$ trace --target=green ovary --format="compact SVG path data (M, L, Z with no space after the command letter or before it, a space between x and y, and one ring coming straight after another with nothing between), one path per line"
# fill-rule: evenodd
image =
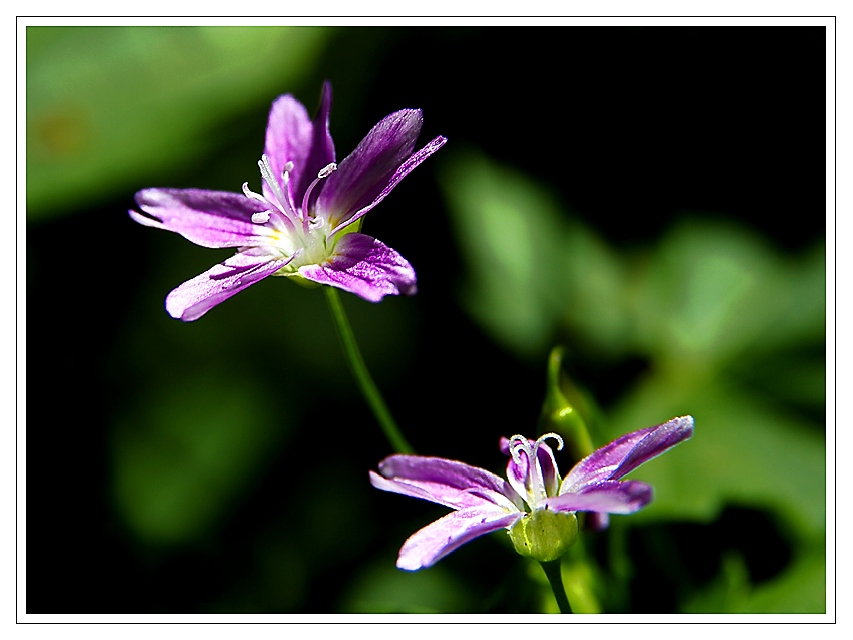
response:
M561 558L576 541L578 536L578 528L577 519L574 512L564 513L556 512L545 509L536 509L516 522L508 532L516 551L523 556L531 557L540 562L547 562Z

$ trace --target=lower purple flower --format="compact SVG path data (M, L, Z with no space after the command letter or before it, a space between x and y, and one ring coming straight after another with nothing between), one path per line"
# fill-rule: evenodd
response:
M652 487L642 482L620 480L630 471L692 436L695 422L691 416L677 417L659 426L639 430L621 437L579 461L562 481L552 450L544 441L549 438L558 441L558 451L563 445L560 435L548 433L533 441L519 435L501 441L501 448L509 457L506 480L489 471L453 460L412 455L391 455L379 463L379 473L370 470L370 483L378 489L423 499L449 507L455 510L412 535L401 548L397 562L397 568L413 571L429 567L468 541L499 529L509 529L518 552L545 561L559 557L574 541L577 529L574 513L579 510L601 514L627 514L639 510L652 500Z
M424 119L419 109L400 110L382 119L340 164L335 164L335 151L328 127L332 86L324 84L319 112L312 122L302 104L287 94L274 101L268 121L264 153L258 164L262 175L262 193L254 193L243 183L243 194L195 189L144 189L135 195L141 212L130 211L131 218L142 224L179 233L196 244L211 248L237 247L238 253L219 265L176 288L166 297L166 309L173 317L193 321L224 300L270 275L284 275L343 289L375 303L387 295L416 293L416 276L413 267L400 254L372 237L359 233L363 216L386 197L405 176L447 141L441 135L415 153L415 144Z

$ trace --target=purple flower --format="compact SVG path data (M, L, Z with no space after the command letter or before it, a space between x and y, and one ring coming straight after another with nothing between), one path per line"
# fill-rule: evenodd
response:
M302 104L290 95L280 96L272 105L267 128L264 153L259 163L262 179L262 194L252 192L244 182L242 194L208 190L151 188L136 193L136 201L142 212L130 211L131 218L142 224L176 232L198 245L213 248L236 247L239 251L219 265L179 286L166 297L166 309L173 317L192 322L218 304L269 275L285 275L340 288L376 303L386 295L416 293L416 275L410 263L394 250L359 231L363 215L379 203L411 171L447 141L439 136L415 153L414 149L423 121L420 109L399 110L382 119L340 164L335 164L335 151L328 127L332 88L328 82L324 85L319 110L313 122Z
M400 549L397 568L412 571L429 567L468 541L501 528L510 530L516 550L544 562L561 556L575 540L577 529L574 511L622 514L635 512L652 500L652 488L643 482L620 479L640 465L692 436L694 423L691 415L673 419L659 426L643 429L623 436L596 451L576 464L562 482L551 448L543 441L552 437L562 449L562 438L551 432L534 441L518 435L500 441L502 450L510 456L506 480L486 470L448 459L410 455L391 455L379 463L380 474L370 471L370 484L379 489L423 499L449 507L455 510L412 535Z

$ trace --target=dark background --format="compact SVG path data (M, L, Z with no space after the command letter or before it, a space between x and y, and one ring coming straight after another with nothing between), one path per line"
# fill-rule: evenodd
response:
M210 126L203 160L151 171L122 190L66 207L57 192L57 211L31 216L27 223L27 613L331 612L348 610L367 558L381 558L390 568L405 537L444 512L439 507L373 491L366 472L390 452L352 383L319 292L276 280L262 283L187 326L169 318L161 306L167 291L222 258L178 238L137 226L126 216L136 190L151 186L237 189L245 179L253 185L269 104L277 93L291 92L314 113L323 78L334 88L331 128L340 160L381 116L399 108L420 107L426 116L420 144L440 134L450 139L446 147L417 170L369 216L364 230L401 252L419 271L419 296L372 306L347 296L345 302L367 361L406 435L420 453L456 458L500 471L497 436L532 430L544 393L545 360L520 358L495 344L464 311L454 282L464 267L439 186L440 155L473 148L550 186L564 205L619 252L651 244L687 210L736 221L765 238L784 255L795 255L825 238L825 30L816 28L354 28L333 30L310 73ZM264 410L287 417L286 433L269 437L225 507L194 534L168 540L141 533L118 505L116 444L158 397L181 397L190 385L218 395L249 375L267 401ZM610 611L668 613L721 575L730 549L742 555L754 586L779 574L794 555L794 544L771 513L751 505L730 504L711 522L667 521L619 531L635 564L626 595L609 599ZM467 611L539 611L525 563L490 539L470 544L440 563L468 589ZM569 369L606 410L649 365L641 356L601 360L593 355L574 360ZM607 557L606 536L587 543L594 558ZM808 416L821 431L824 415L818 408Z

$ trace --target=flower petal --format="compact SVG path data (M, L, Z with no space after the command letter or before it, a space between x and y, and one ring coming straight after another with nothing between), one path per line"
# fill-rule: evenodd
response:
M395 172L385 186L373 200L368 204L362 206L358 209L352 215L341 220L333 230L334 232L356 221L373 208L387 196L397 184L422 162L445 144L447 139L441 136L434 139L422 149L410 156Z
M462 545L482 535L510 526L521 517L522 513L507 514L503 511L474 507L453 512L413 534L405 543L398 554L397 567L404 570L413 571L429 567Z
M296 188L306 173L307 162L310 157L313 139L313 125L304 106L289 93L278 97L271 106L265 137L264 153L267 157L275 179L280 181L286 162L292 162L293 166L287 188L290 192L291 196L295 196ZM262 185L264 197L273 202L277 199L265 180Z
M294 194L297 203L301 204L304 195L310 185L318 176L319 171L335 161L335 148L329 129L329 117L331 106L331 85L327 80L323 87L319 110L312 124L312 134L311 147L305 165L304 173L294 175L294 181L296 188ZM312 196L312 201L316 200L316 196Z
M324 181L317 203L317 211L327 219L333 228L352 218L355 213L377 200L384 190L390 190L392 179L401 167L411 156L423 122L421 110L406 109L390 114L377 123L358 145L355 150L340 162L335 172Z
M206 272L184 283L172 291L166 298L166 309L171 316L188 322L199 318L215 306L251 285L271 275L288 263L288 259L274 259L269 256L256 256L245 253L238 253L223 263L215 266Z
M334 144L329 131L329 117L331 106L331 85L327 80L323 87L318 111L313 121L309 120L307 111L303 105L289 94L279 97L272 105L267 128L264 151L270 163L274 177L280 180L285 165L288 161L293 162L293 168L290 172L290 179L287 187L294 202L299 206L308 187L317 177L319 171L335 160ZM275 197L264 182L264 194L268 199Z
M385 458L379 465L380 476L371 471L371 484L379 489L423 499L457 509L478 505L485 506L491 504L504 510L519 509L522 504L519 497L503 479L489 471L458 461L435 457L397 454Z
M586 527L590 530L596 532L605 531L609 526L609 517L607 513L597 512L589 512L586 519Z
M349 233L339 240L332 256L324 263L299 267L299 273L308 280L337 287L355 294L371 302L377 302L387 295L412 295L417 292L415 271L408 261L395 251L372 237L358 233Z
M652 487L642 482L636 481L605 481L594 485L579 493L567 493L547 499L543 502L547 507L556 511L586 511L621 514L633 513L648 504L652 499Z
M192 189L163 189L156 188L139 191L135 197L138 205L146 215L130 210L130 215L136 221L144 225L176 232L193 242L204 247L213 248L259 246L267 243L272 229L252 223L251 218L253 213L265 211L264 205L241 194L227 192Z
M661 425L639 430L625 435L594 452L579 462L575 466L564 479L559 493L575 493L594 483L607 480L617 480L642 464L692 436L695 423L690 415L675 418Z

